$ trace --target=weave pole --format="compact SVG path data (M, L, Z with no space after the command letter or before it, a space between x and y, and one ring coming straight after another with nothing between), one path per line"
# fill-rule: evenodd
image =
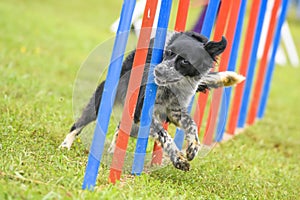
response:
M270 52L274 34L276 26L278 10L279 10L281 4L281 0L275 0L275 2L272 10L269 28L267 34L266 42L265 45L262 58L260 62L260 63L257 75L252 97L252 102L251 100L250 105L247 122L251 126L255 121L258 110L260 98L262 94L262 90L263 84L265 77L265 75L267 68L269 56L269 52Z
M145 7L141 30L140 33L130 76L129 82L123 110L117 139L116 140L116 146L114 152L110 169L109 182L114 183L120 179L124 162L127 147L133 121L133 117L139 93L143 75L144 69L149 48L151 33L156 11L157 4L158 0L148 0Z
M174 31L181 32L185 30L187 16L188 14L189 5L190 1L188 0L180 0L178 6L176 19ZM159 165L162 163L163 155L163 151L160 145L156 142L155 142L153 150L151 165ZM184 138L184 132L181 130L177 128L176 131L174 138L174 142L179 149L181 149ZM163 126L167 131L168 127L168 123L163 123Z
M212 5L208 8L208 6L205 7L204 9L205 9L203 17L204 17L203 24L205 23L206 27L204 29L202 25L201 28L201 34L205 35L206 37L209 37L211 33L215 19L216 18L219 5L219 2L215 2L211 1L208 3ZM177 128L176 131L174 138L174 141L177 147L177 148L181 150L184 142L184 131L181 129ZM188 112L191 113L192 107L195 97L195 95L191 100L191 101L188 108ZM206 17L206 14L208 9L210 9L208 12L209 17ZM211 17L210 19L208 18ZM208 34L206 35L204 34Z
M223 35L227 25L229 17L230 9L233 2L232 0L225 0L221 2L220 8L219 15L217 20L214 35L214 40L220 40L222 36ZM195 114L194 115L194 119L198 127L199 134L200 132L200 128L202 123L203 117L207 102L209 94L208 90L206 93L199 93L198 98ZM202 143L203 143L208 146L208 141L210 136L205 133L203 139ZM205 27L204 25L203 28Z
M226 71L228 64L232 48L232 44L234 39L234 35L237 23L239 11L240 10L241 0L237 1L239 2L231 2L231 9L228 20L228 24L225 33L225 35L227 39L227 46L225 50L222 55L222 57L220 63L219 71ZM206 131L203 142L204 144L209 145L212 143L213 137L216 127L217 118L223 91L223 88L218 88L213 91L212 100L212 102L210 107L208 121L207 119Z
M213 28L214 23L216 19L220 3L220 0L210 0L208 5L207 7L206 14L204 19L203 24L201 31L201 34L207 37L209 39ZM198 128L198 134L200 133L200 129L202 122L203 117L205 108L206 107L206 103L208 96L207 94L201 94L201 92L198 96L198 99L195 112L194 115L194 120Z
M186 23L187 19L190 0L180 0L178 6L176 19L174 31L181 32L185 30ZM163 155L163 151L160 145L156 142L155 141L154 145L151 164L156 165L160 165L162 162ZM174 141L178 148L181 149L180 145L180 141L183 141L184 135L183 131L177 129L175 134ZM166 123L163 124L164 129L168 129L168 124Z
M135 1L129 0L124 0L121 13L119 26L117 31L113 49L107 76L105 83L100 106L99 107L98 116L97 115L96 125L92 142L89 155L83 182L82 189L87 189L92 190L95 185L104 147L105 140L111 113L116 93L115 89L118 84L122 66L123 58L125 50L131 23L132 16L135 4Z
M245 15L247 0L242 0L238 17L238 20L233 41L231 53L227 70L230 71L235 71L236 69L236 64L238 56L238 51L240 44L243 26L245 18ZM219 120L217 128L217 134L215 139L217 142L221 142L223 138L225 131L225 126L227 122L228 114L230 103L232 88L230 87L226 87L228 88L224 88L224 92L222 98L221 108L220 109ZM224 117L224 121L220 120L223 115Z
M148 79L145 91L145 97L143 106L141 114L140 124L134 157L132 169L132 174L139 175L142 173L144 167L144 163L146 151L152 118L153 108L155 101L156 96L157 86L154 82L154 78L153 73L154 67L161 62L163 53L169 20L171 7L172 5L172 0L168 0L166 1L162 1L158 22L154 43L148 76ZM157 151L161 152L159 149Z
M186 31L185 30L186 24L190 0L181 0L179 1L179 5L178 7L176 21L174 30L178 32ZM182 147L184 139L184 131L180 129L177 128L176 131L174 138L174 141L178 149L182 150Z
M244 128L246 120L249 103L251 90L253 83L255 71L255 69L257 61L257 53L260 40L262 31L263 22L265 17L267 3L268 2L263 0L261 6L258 22L255 33L253 47L251 51L251 55L249 64L247 72L247 77L245 81L245 87L244 92L242 98L241 107L239 115L238 123L237 125L239 129Z
M186 24L188 13L190 2L190 0L180 0L179 3L178 7L177 12L176 20L174 30L178 32L186 31L185 30Z
M237 123L239 116L240 111L241 113L241 104L246 83L247 83L249 78L248 73L248 69L250 65L250 58L256 56L257 46L255 51L255 40L259 40L260 34L259 28L261 28L263 23L266 7L266 1L262 0L262 1L253 0L251 6L249 19L247 28L245 38L248 38L245 41L240 66L239 73L244 76L247 77L245 81L241 83L236 86L229 117L227 132L232 135L234 134L236 129ZM258 41L257 44L258 47Z
M275 61L276 53L280 43L281 34L281 30L283 25L285 21L286 16L289 2L289 0L283 0L281 10L281 12L278 20L278 24L276 28L273 45L272 51L267 70L266 75L264 82L263 90L257 117L261 119L264 115L268 98L274 70L275 66Z

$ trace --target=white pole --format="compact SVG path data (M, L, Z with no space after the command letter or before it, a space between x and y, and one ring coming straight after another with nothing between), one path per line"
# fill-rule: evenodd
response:
M296 47L291 34L287 21L285 21L282 27L281 33L281 37L283 40L284 45L285 45L288 57L293 67L299 67L299 58L297 52Z
M279 46L277 50L275 58L275 62L281 66L285 66L287 63L287 59L284 51L282 47L283 46Z
M266 41L267 32L269 28L269 26L271 15L272 9L274 5L275 0L271 0L267 2L267 8L264 21L263 24L261 36L259 45L257 53L257 58L261 58L263 53Z

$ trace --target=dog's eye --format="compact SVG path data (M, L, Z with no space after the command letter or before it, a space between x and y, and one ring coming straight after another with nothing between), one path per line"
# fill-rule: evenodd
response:
M180 61L182 65L190 65L190 62L184 59Z
M199 75L199 74L198 70L194 67L193 66L190 62L181 57L179 57L175 64L175 70L177 71L184 76L192 76L190 77L194 76Z
M176 54L174 53L170 50L166 50L165 52L165 56L168 57L172 57Z

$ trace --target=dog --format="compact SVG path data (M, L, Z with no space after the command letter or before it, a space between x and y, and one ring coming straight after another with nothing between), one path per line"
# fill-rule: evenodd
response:
M189 161L193 160L200 148L200 142L198 136L198 129L194 121L188 113L188 106L193 96L198 92L205 92L214 88L233 86L239 83L246 78L233 72L228 71L222 72L211 72L218 57L225 49L227 44L225 37L222 37L221 41L210 41L203 35L190 31L186 32L177 32L168 37L164 52L162 62L155 67L154 72L154 79L155 83L158 87L154 108L153 117L150 130L150 134L155 140L159 142L163 149L170 159L175 168L185 171L190 169ZM97 88L78 120L74 123L65 139L60 147L70 148L76 136L78 136L85 126L96 119L105 82L104 80ZM123 63L119 82L116 95L116 102L123 103L126 95L130 74L132 67L135 51L134 51L126 57ZM137 104L134 115L134 126L138 128L144 98L145 88L149 70L149 65L151 58L153 43L153 38L150 44ZM163 122L173 123L176 126L184 130L187 146L185 154L177 148L172 138L162 125ZM131 136L137 136L137 128L132 128ZM115 139L114 139L110 148L112 152L114 148ZM117 136L117 131L114 138Z

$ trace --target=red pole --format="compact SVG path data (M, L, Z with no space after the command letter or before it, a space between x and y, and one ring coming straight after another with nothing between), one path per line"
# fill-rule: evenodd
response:
M185 31L186 24L188 13L189 6L190 2L190 0L180 0L179 3L177 13L175 26L174 30L180 32Z
M222 56L220 63L219 71L224 71L227 69L230 57L230 54L234 37L240 7L241 3L241 0L237 1L239 2L235 2L231 1L231 9L230 13L229 20L226 30L225 35L227 39L227 46ZM204 144L209 145L212 143L213 135L216 127L216 123L218 118L218 113L223 90L221 87L220 89L218 89L214 90L212 98L212 102L210 108L209 115L206 127L206 130L203 141Z
M230 11L232 0L222 0L219 13L217 23L216 21L216 26L214 34L214 40L220 40L225 31ZM199 93L198 99L194 116L194 120L197 125L199 133L200 133L200 129L202 122L207 101L209 93L209 92L205 93Z
M125 157L129 138L132 125L133 121L134 109L138 98L139 90L139 86L140 86L144 69L144 65L146 61L152 28L153 23L155 16L157 4L158 0L154 0L150 1L148 0L145 7L143 20L140 34L134 59L127 92L119 131L115 149L110 170L109 181L113 183L120 179Z
M258 109L259 103L261 96L263 83L265 79L265 75L268 62L268 58L269 52L271 48L272 43L277 22L277 15L281 4L281 0L275 0L274 5L271 16L269 28L267 34L266 41L262 58L260 62L259 70L256 79L256 81L252 97L252 100L250 106L247 123L251 125L254 123Z
M259 13L260 0L253 0L252 3L252 7L251 5L249 20L247 28L245 37L246 39L244 45L244 50L242 54L242 57L239 72L242 75L246 77L246 75L248 68L248 64L250 59L250 55L253 44L255 29L256 26ZM242 97L244 89L245 83L246 82L241 82L243 83L238 84L235 89L235 94L233 98L231 111L230 114L228 124L228 128L227 132L232 135L234 134L237 123L238 117L240 110Z

